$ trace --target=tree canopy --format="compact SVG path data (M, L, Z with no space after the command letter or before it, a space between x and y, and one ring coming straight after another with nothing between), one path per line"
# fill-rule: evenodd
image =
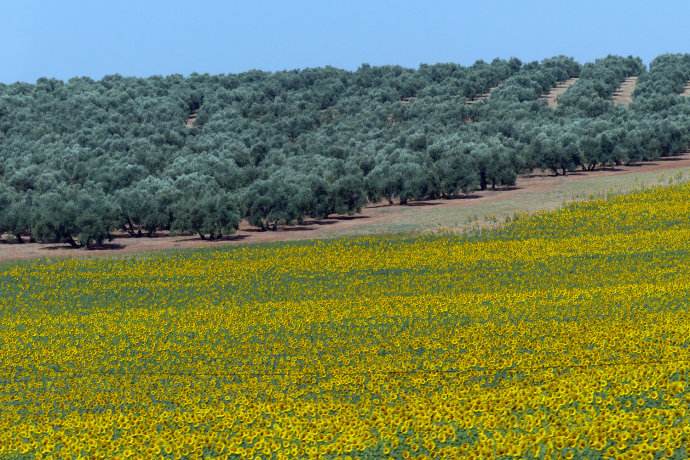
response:
M402 203L432 197L449 197L475 190L514 184L519 173L539 168L561 175L579 169L653 159L682 152L690 143L690 100L678 94L690 78L690 55L663 55L655 59L648 70L638 58L611 56L582 65L564 55L526 64L516 59L479 62L466 67L455 64L422 65L418 69L363 65L354 72L329 67L277 72L252 71L233 75L201 75L134 78L112 75L97 81L83 77L65 81L43 78L34 83L0 84L0 231L21 242L28 238L82 245L99 245L117 228L134 236L152 235L161 230L196 233L214 239L234 232L242 218L267 231L306 219L358 212L367 202L382 200ZM634 102L628 109L612 105L610 96L623 79L640 75ZM576 75L579 81L563 94L555 111L538 99L557 83ZM490 97L476 104L467 101L492 90ZM192 126L185 123L192 112L197 116Z

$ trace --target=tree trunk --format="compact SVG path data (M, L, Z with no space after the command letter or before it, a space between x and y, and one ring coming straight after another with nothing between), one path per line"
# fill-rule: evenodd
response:
M71 235L70 235L64 240L73 248L77 248L81 247L81 245L77 243Z
M482 171L480 171L480 189L482 190L486 190L487 186L487 183L486 172Z
M400 197L400 205L407 205L408 203L408 199L405 197Z
M130 237L134 237L135 236L134 225L131 219L131 218L128 217L127 220L127 224L125 227L125 229L130 236Z
M206 239L205 235L201 232L198 232L199 235L202 240L205 240Z
M23 245L24 241L20 233L16 233L15 235L17 244L18 243Z
M562 167L562 172L563 176L566 176L567 175L567 171L566 167Z

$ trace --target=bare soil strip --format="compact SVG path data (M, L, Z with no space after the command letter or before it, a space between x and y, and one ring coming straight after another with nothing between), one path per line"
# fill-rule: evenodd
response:
M497 85L493 87L492 87L486 92L475 96L467 100L466 103L468 105L472 105L488 100L493 92L501 85Z
M634 77L629 77L624 80L616 91L613 92L612 99L613 103L617 105L627 107L632 103L633 98L633 94L635 90L638 80L638 76L632 76Z
M476 104L485 101L490 98L491 94L500 86L500 84L490 88L487 92L480 94L476 95L473 97L465 100L465 104L470 105ZM411 96L407 97L401 97L400 102L403 104L408 104L413 103L417 100L417 96ZM461 94L457 96L450 96L446 99L465 98ZM430 97L425 97L422 99L427 99Z
M567 80L558 83L547 93L541 96L539 100L545 101L549 108L553 108L557 107L558 103L558 98L563 94L573 85L577 82L578 78L574 77Z
M589 172L579 172L566 176L553 176L545 174L534 174L519 177L517 186L497 191L488 190L473 193L469 196L451 200L428 200L421 202L413 202L406 206L375 204L366 207L360 214L352 216L336 216L320 220L308 220L301 225L281 227L278 231L260 231L243 221L237 233L219 241L201 240L197 235L173 236L164 234L151 238L133 238L126 235L119 235L107 246L99 250L71 249L67 245L30 243L18 244L6 242L0 245L0 261L53 257L83 257L131 254L169 249L216 247L241 243L263 243L296 240L316 239L368 233L384 233L406 228L403 224L413 219L428 222L432 212L434 216L444 216L461 211L481 214L485 209L505 206L516 211L515 204L530 200L534 203L534 210L552 208L562 202L545 205L543 198L550 194L564 190L581 180L605 180L614 176L631 174L636 182L641 173L690 168L690 153L670 159L665 159L636 166L624 166ZM457 231L462 230L462 225L457 225ZM426 228L422 225L414 228Z
M682 96L690 97L690 81L689 81L684 88L683 93L682 91Z
M198 116L198 113L199 109L194 109L189 115L185 122L186 127L188 128L192 128L196 125L196 121Z

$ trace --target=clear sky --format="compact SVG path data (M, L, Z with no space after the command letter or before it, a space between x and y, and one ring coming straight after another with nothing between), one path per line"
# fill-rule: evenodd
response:
M647 61L663 52L690 52L689 25L690 1L686 0L520 0L344 0L32 0L3 1L3 23L0 29L0 82L33 81L42 76L65 79L84 75L96 78L115 73L138 76L196 72L233 73L251 69L274 70L330 65L355 70L361 63L415 66L421 63L454 62L469 64L476 60L515 56L527 62L563 53L584 61L609 54L636 55Z

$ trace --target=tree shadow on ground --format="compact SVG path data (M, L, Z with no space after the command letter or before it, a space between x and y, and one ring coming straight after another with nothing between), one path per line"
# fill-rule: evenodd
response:
M327 218L330 220L342 221L346 221L364 219L368 219L369 217L370 216L362 215L343 215L341 216L334 216Z
M188 242L201 241L211 243L217 243L235 241L240 241L245 239L249 237L248 235L239 235L235 234L233 235L228 235L218 238L212 240L208 238L204 239L197 235L191 235L186 238L181 239L173 240L174 243L181 243Z
M467 200L471 200L478 199L482 198L482 195L474 194L464 194L462 195L456 195L449 197L443 199L443 201ZM496 189L489 189L486 191L492 191L497 192L510 190L510 188L498 188Z
M684 154L672 156L662 157L658 158L653 161L669 162L680 161L689 159L689 157L690 153L684 153ZM644 163L647 164L653 164L651 163Z
M414 201L406 204L406 206L411 207L418 207L435 206L439 205L442 203L423 201Z
M660 164L656 162L646 162L644 163L635 163L627 164L624 166L629 167L635 167L635 168L647 166L657 166Z
M621 172L625 171L625 169L621 167L617 166L607 166L605 167L597 168L593 171L589 171L592 172L600 171L615 172ZM587 173L588 172L582 171L576 171L581 175L586 175Z
M125 245L117 243L105 243L100 245L94 246L72 246L68 244L57 244L41 248L41 250L74 250L97 251L105 251L120 250L125 248Z
M287 226L283 225L279 226L275 229L268 229L252 228L244 229L241 231L252 233L257 233L278 234L282 232L307 231L312 231L316 228L312 227L305 224L302 225Z
M312 231L321 226L327 226L336 224L342 221L348 221L364 219L368 219L371 217L364 215L354 215L350 216L346 215L340 216L333 216L323 219L314 219L308 220L296 225L280 225L274 230L270 228L268 229L263 229L255 227L247 228L243 228L241 231L252 233L277 233L284 232L307 231Z
M324 219L321 219L317 220L312 220L306 221L301 225L309 226L313 225L314 226L331 225L336 224L340 221L336 220Z

